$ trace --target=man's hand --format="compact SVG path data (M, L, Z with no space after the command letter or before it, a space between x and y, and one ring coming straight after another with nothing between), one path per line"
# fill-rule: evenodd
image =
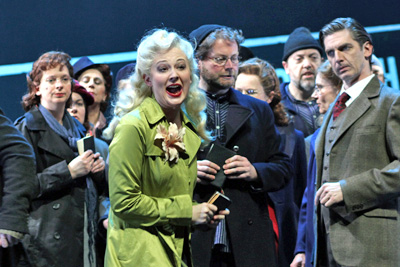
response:
M17 244L19 241L19 239L13 237L13 236L6 234L0 234L0 246L4 248L10 247Z
M295 257L290 265L290 267L305 267L305 262L306 258L305 253L297 253Z
M257 172L254 167L248 160L247 158L239 155L235 155L225 161L225 165L223 167L225 175L230 179L244 179L247 181L253 181L257 179L258 177Z
M200 183L207 183L214 180L216 174L220 168L218 165L208 160L201 160L197 161L197 182Z
M343 201L343 195L341 187L339 182L334 182L336 183L324 183L318 191L317 191L315 199L315 205L318 205L318 201L319 202L326 207L328 207L332 206L332 205Z

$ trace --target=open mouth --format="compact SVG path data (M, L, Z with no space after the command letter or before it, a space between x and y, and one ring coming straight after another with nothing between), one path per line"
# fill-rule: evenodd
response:
M182 86L178 84L174 84L167 86L166 90L168 95L172 96L173 97L179 97L182 93Z

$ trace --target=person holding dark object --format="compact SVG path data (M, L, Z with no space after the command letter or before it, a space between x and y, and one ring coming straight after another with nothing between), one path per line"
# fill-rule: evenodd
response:
M31 199L35 197L38 192L38 185L35 174L35 157L32 148L27 141L0 109L0 148L0 266L7 266L12 267L18 265L18 256L22 249L19 242L28 231L28 215Z
M290 83L281 83L281 89L282 101L290 116L293 117L295 128L303 132L305 137L311 135L319 126L317 123L319 115L318 107L315 101L311 96L315 87L315 82L316 72L322 61L322 55L323 51L317 40L315 40L308 29L304 27L298 27L290 35L284 46L282 64L286 72L290 78Z
M213 24L201 26L189 34L194 41L200 74L199 88L205 91L207 96L207 129L211 131L217 140L213 143L213 147L222 147L221 151L232 151L224 153L224 157L233 153L237 155L227 157L221 167L211 161L206 159L208 150L200 151L198 165L198 182L195 189L195 200L202 201L208 199L217 188L213 185L216 177L227 177L221 189L232 201L229 218L223 219L216 228L204 232L198 230L193 233L192 242L194 262L196 266L277 266L277 259L273 226L269 216L268 207L269 199L267 193L281 189L287 184L292 174L292 167L288 156L280 150L281 139L274 125L274 119L272 111L266 102L244 95L233 89L238 70L239 60L239 44L244 40L241 31L218 25Z
M343 85L334 105L330 107L326 114L319 134L316 140L316 188L315 205L317 210L316 266L398 266L400 261L400 209L399 205L400 183L400 119L399 115L400 105L400 92L386 86L372 73L371 58L373 51L372 39L363 26L353 18L337 18L323 27L320 32L320 40L335 74L343 81Z
M276 217L275 221L273 220L277 247L278 251L278 258L279 266L288 266L292 260L296 241L298 217L302 198L306 184L306 179L307 167L305 151L304 137L303 133L295 129L292 121L290 121L284 107L280 102L281 96L279 87L280 83L275 70L269 62L258 58L254 58L243 62L239 65L239 74L236 80L235 88L243 93L259 99L268 103L273 111L275 123L282 138L285 153L290 157L294 170L294 176L284 188L278 191L268 193L271 200L270 215L271 219Z
M73 68L69 62L70 56L62 52L51 51L42 55L34 63L31 71L27 76L28 94L23 97L23 105L27 113L16 121L16 125L32 146L36 157L36 174L39 185L39 192L32 202L32 210L29 217L29 235L23 239L23 246L26 253L22 258L22 262L35 266L96 266L95 237L98 216L97 211L98 191L105 187L105 162L99 153L88 150L78 156L77 141L85 136L86 130L77 120L70 116L66 109L71 100L71 93Z
M74 80L73 83L73 87L71 97L71 105L67 109L70 115L79 121L86 129L86 131L89 131L91 127L88 118L88 108L94 103L94 99L93 95L84 88L78 81ZM97 150L93 152L99 152L103 159L107 159L109 151L108 144L101 139L95 138L94 140L96 149Z
M88 116L91 127L91 131L95 137L102 139L102 132L107 126L107 121L104 115L107 109L112 86L112 76L110 68L107 64L96 64L87 57L82 57L73 65L74 71L74 78L94 96L94 103L89 106L89 112ZM103 139L105 140L103 141L110 142L110 140Z
M202 142L208 142L209 136L205 128L205 115L203 111L206 104L205 96L199 91L193 49L190 43L174 32L160 29L156 29L144 37L137 48L138 55L135 71L131 79L131 86L121 91L115 109L115 116L103 135L114 138L110 147L110 162L109 183L111 207L109 220L105 266L192 266L190 241L191 225L206 225L213 227L230 212L226 210L218 211L217 206L207 203L196 204L193 200L193 190L196 184L197 163L197 152Z

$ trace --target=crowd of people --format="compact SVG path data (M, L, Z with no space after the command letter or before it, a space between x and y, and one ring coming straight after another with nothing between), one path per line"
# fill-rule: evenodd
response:
M46 52L36 60L27 76L27 94L21 98L25 113L13 123L0 111L0 266L201 266L283 266L398 266L400 261L399 195L400 191L400 92L385 85L383 69L375 55L372 39L363 26L352 18L338 18L323 26L316 41L306 27L295 28L284 45L282 64L291 81L281 84L273 66L266 60L255 56L249 48L241 47L244 37L241 30L218 24L204 24L185 37L172 30L155 29L144 35L137 48L137 60L120 69L114 80L115 91L113 96L113 76L108 64L97 64L83 56L72 67L68 53L54 51ZM81 146L91 139L95 145L81 152ZM113 112L111 119L104 114L111 101Z

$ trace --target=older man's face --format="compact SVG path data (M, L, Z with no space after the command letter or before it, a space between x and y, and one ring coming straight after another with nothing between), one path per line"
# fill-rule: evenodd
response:
M322 61L321 55L317 49L311 48L296 51L288 57L287 61L283 61L282 63L286 72L290 78L290 82L294 84L296 88L300 90L300 91L309 92L313 91L315 86L315 81L317 70L320 65Z

